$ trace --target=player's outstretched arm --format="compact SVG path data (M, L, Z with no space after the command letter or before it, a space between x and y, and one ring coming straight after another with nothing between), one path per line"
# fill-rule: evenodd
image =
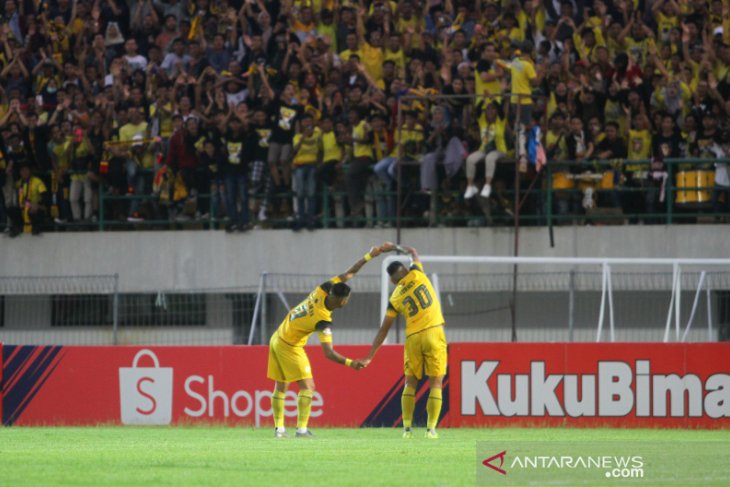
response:
M373 246L365 255L356 262L344 273L339 275L338 277L342 282L346 282L350 280L369 260L376 257L381 254L381 248L377 246Z
M324 354L326 358L335 362L339 364L345 365L354 369L359 370L365 366L361 360L352 360L341 355L333 349L332 343L322 343L321 345L323 349Z
M385 340L388 334L391 327L395 320L395 317L387 314L384 318L380 328L372 344L371 349L367 357L362 360L365 366L366 366L371 362L378 350Z
M379 247L382 253L393 251L397 251L409 254L413 262L420 262L419 256L415 248L407 246L403 246L389 242L385 242Z
M415 248L407 246L403 246L403 249L410 255L413 262L416 263L420 263L420 258Z

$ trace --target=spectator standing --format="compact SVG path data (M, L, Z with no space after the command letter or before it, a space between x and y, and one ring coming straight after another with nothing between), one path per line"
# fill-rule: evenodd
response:
M224 136L225 167L224 174L226 204L228 219L226 231L230 233L236 231L244 232L249 230L249 207L247 182L248 174L247 161L244 156L244 142L246 138L243 121L238 115L229 115L226 132Z
M80 126L75 126L70 152L72 173L70 177L70 203L72 216L75 222L90 221L92 216L92 199L93 195L90 176L92 159L95 150L89 139L86 131ZM82 198L84 204L82 213L81 202Z
M362 217L365 205L364 195L373 162L373 142L372 129L368 121L362 114L360 109L354 108L349 111L349 121L352 128L351 136L353 151L353 155L347 175L347 183L350 214L352 218Z
M144 147L144 139L148 137L148 124L144 118L143 109L134 107L128 110L128 122L119 129L119 141L129 143L129 149L125 164L125 168L127 180L127 192L132 198L129 206L128 221L133 222L141 222L143 219L139 211L141 200L136 196L142 196L144 193L144 179L142 173L142 166L140 163L140 152Z
M18 197L16 206L8 208L8 217L10 221L9 237L14 237L21 233L26 223L30 224L33 235L37 235L41 232L46 213L47 189L42 180L32 174L31 166L27 161L21 164L19 172L19 179L17 183Z
M296 134L294 138L293 158L295 183L294 187L297 200L297 214L293 226L295 231L305 227L309 230L314 230L316 226L316 201L315 197L316 187L316 169L322 160L322 134L320 129L314 126L313 116L305 112L300 121L300 128L301 132Z
M277 190L282 188L287 192L291 186L291 166L292 144L299 118L303 111L295 96L296 91L293 84L287 83L278 98L269 107L269 125L271 132L268 154L268 161L274 186Z

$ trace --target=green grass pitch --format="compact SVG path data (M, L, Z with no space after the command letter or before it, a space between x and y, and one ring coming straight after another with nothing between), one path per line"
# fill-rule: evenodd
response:
M639 481L611 480L569 474L549 481L537 474L526 485L701 485L730 485L729 455L730 431L716 431L540 428L508 429L440 429L440 440L423 439L423 428L417 428L413 440L403 440L399 429L374 428L364 429L314 429L314 439L273 439L273 428L213 427L94 427L80 428L10 427L0 430L0 486L102 485L139 486L308 486L457 486L490 485L477 483L477 442L487 441L508 446L519 442L613 442L630 448L635 441L652 441L666 454L660 477L646 478ZM689 466L681 460L686 452L692 452L704 464ZM493 485L523 485L507 483L508 479L495 476Z

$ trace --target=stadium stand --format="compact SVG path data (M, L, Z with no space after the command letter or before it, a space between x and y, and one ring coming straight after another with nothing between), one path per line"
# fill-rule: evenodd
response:
M44 230L168 228L225 228L230 231L275 227L308 228L445 225L512 225L517 210L523 224L722 222L730 218L730 184L726 164L730 149L730 2L726 0L528 0L524 1L244 0L58 0L4 1L0 31L1 226L12 236Z

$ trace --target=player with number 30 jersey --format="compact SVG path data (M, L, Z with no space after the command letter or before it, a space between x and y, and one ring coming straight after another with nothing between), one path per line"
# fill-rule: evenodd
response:
M404 371L406 384L402 396L402 413L404 428L403 438L412 438L411 426L415 407L416 386L424 374L428 376L430 391L427 403L427 411L428 415L426 437L433 439L438 438L435 428L439 418L442 400L442 385L447 366L447 344L443 327L444 321L439 300L431 283L424 271L416 250L410 246L402 248L386 241L380 248L381 252L385 252L398 249L410 253L412 262L410 268L397 261L390 264L387 269L392 282L396 286L390 298L389 306L380 329L373 342L369 355L364 361L365 366L371 361L387 335L398 314L403 315L406 321L406 340L404 350Z
M435 291L420 262L414 262L411 266L409 271L398 283L389 300L390 304L387 313L394 317L398 314L404 315L406 322L406 336L408 337L429 328L443 325L444 321L439 300L436 297Z

